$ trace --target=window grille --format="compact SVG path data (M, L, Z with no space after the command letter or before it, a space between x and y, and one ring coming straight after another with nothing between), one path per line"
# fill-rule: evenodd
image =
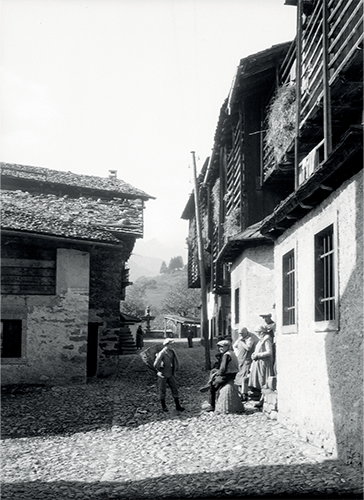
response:
M335 297L334 242L334 230L333 225L331 225L316 235L315 236L315 321L320 321L335 320L336 311L335 310Z
M295 292L295 259L294 250L292 250L283 256L283 325L291 325L295 324L296 320Z

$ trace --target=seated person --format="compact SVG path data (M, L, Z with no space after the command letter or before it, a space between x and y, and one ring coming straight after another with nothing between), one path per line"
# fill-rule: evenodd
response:
M216 395L217 391L231 380L234 380L239 369L237 358L232 348L231 342L228 340L222 340L217 343L217 346L222 356L219 368L212 372L208 384L199 390L203 392L210 390L210 406L209 411L215 411Z

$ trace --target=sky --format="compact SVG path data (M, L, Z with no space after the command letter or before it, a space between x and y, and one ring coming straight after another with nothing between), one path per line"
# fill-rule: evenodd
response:
M107 177L110 169L117 170L117 177L157 198L147 202L144 219L144 242L155 238L163 244L184 247L189 225L180 217L193 187L192 151L196 152L198 171L210 154L221 105L228 95L237 66L242 58L294 38L296 26L296 7L284 6L284 0L1 0L1 106L0 139L1 161Z

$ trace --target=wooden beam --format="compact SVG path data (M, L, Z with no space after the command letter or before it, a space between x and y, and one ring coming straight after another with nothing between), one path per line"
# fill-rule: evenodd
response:
M320 184L320 188L324 190L331 191L333 191L333 188L329 186L322 184Z
M308 205L303 203L304 202L299 202L299 206L304 209L310 210L314 207L312 205Z

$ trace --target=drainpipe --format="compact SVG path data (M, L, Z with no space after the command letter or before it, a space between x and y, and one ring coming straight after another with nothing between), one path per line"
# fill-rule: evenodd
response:
M301 103L301 90L302 68L302 20L303 4L303 0L298 0L297 7L297 23L296 46L296 119L295 142L295 189L296 191L299 185L298 179L299 165L299 147L300 125Z
M331 99L329 81L329 58L328 35L328 9L327 0L323 0L323 91L324 135L324 153L325 161L331 153L332 149L332 134L331 111Z

